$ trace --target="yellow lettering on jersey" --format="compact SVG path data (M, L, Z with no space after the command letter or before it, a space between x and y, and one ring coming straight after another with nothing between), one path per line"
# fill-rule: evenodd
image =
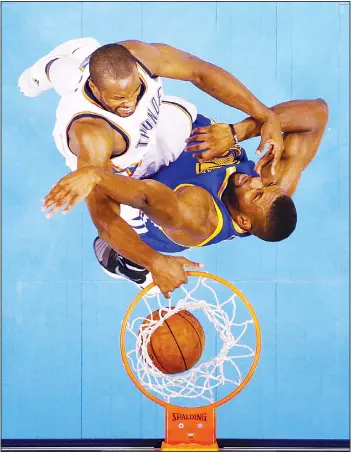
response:
M219 168L226 166L238 164L240 163L240 161L235 159L235 157L233 154L229 154L229 155L213 159L213 160L202 163L197 163L196 166L196 174L198 174L207 173Z

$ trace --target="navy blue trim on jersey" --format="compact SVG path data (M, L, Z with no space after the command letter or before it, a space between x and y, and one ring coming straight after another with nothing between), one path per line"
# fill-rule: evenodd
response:
M107 111L104 107L96 97L93 93L88 83L90 79L90 77L89 76L84 85L84 92L88 98L98 105L101 108L106 111Z
M116 155L112 154L110 158L119 157L123 155L128 151L130 144L130 140L129 138L124 131L115 124L105 117L92 113L82 113L77 115L71 120L66 129L66 133L67 145L69 149L72 154L77 155L70 149L69 142L69 131L72 125L76 120L84 118L90 118L101 119L108 123L114 130L121 134L126 144L126 150L122 153Z
M159 75L154 75L140 60L133 55L133 56L135 60L144 70L149 76L149 77L154 79L159 77L157 76Z
M182 110L188 115L189 115L191 121L193 124L193 119L191 114L186 108L186 107L176 102L171 101L167 100L162 100L162 103L167 104L174 105L178 107Z

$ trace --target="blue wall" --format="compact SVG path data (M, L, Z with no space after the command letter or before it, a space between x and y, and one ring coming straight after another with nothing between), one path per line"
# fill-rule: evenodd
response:
M263 337L263 351L259 367L251 383L239 396L218 411L218 438L348 438L348 430L348 351L348 247L349 121L348 62L349 4L338 3L33 3L3 3L3 89L3 257L3 300L2 304L3 348L2 409L4 438L133 438L163 437L163 410L141 395L129 380L122 366L118 345L120 321L137 290L132 284L111 280L100 271L91 250L95 232L83 203L67 217L59 215L48 222L40 211L41 199L51 187L67 170L51 136L58 97L51 91L36 99L24 98L17 89L17 78L24 69L62 41L83 36L93 36L103 43L127 39L140 39L149 42L165 42L197 55L232 72L266 104L272 105L284 100L323 97L330 106L330 120L318 156L305 172L295 197L299 215L297 231L282 244L266 244L254 238L189 252L188 256L206 264L205 269L232 281L252 302L260 319ZM234 122L243 118L243 114L219 103L188 83L166 80L166 93L184 97L197 104L200 111L218 120ZM245 144L249 155L254 156L256 139Z

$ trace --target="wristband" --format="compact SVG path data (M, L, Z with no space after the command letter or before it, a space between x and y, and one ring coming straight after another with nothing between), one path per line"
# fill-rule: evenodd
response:
M238 144L239 141L237 135L233 124L229 124L234 140L235 144Z

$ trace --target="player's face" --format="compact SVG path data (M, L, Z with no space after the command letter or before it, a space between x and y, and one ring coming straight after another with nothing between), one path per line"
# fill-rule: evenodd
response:
M258 221L262 222L276 198L285 194L280 187L278 187L275 183L263 181L260 177L254 177L244 174L235 174L234 183L237 207L240 212L248 216L253 224Z
M131 75L124 79L120 80L107 80L99 91L99 100L107 110L121 117L127 117L133 114L136 108L138 99L141 89L141 83L137 69L130 74Z

